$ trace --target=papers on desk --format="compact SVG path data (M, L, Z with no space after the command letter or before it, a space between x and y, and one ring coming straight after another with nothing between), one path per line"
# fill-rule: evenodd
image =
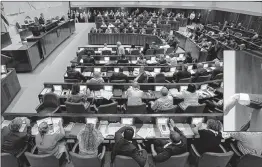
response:
M206 89L207 90L199 90L195 91L199 94L199 96L203 98L214 97L215 95L215 93Z
M132 64L136 64L137 62L137 60L131 60L131 61Z
M41 91L41 95L43 95L52 91L52 89L50 88L44 88L42 92Z
M58 133L60 128L58 124L59 124L60 121L62 121L62 118L55 118L49 117L44 119L38 120L36 126L37 124L37 130L39 126L42 122L48 122L46 123L50 126L49 128L49 132L46 134L51 134ZM37 132L34 132L38 134L38 129ZM33 128L31 129L33 130ZM33 131L31 132L33 133Z
M75 125L75 123L71 122L63 129L67 132L70 132Z
M106 99L109 100L110 100L113 95L113 93L109 91L103 90L104 89L100 90L101 96Z
M179 130L183 132L185 136L194 136L194 134L192 130L192 129L189 124L185 124L179 123L174 125L179 129Z
M195 71L191 69L191 70L188 71L192 74L195 74Z
M155 135L154 125L152 124L143 124L143 125L139 130L137 133L138 136L144 139L151 137L154 137Z

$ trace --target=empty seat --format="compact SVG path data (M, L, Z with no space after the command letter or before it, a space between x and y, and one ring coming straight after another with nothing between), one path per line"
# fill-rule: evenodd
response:
M209 81L211 77L211 75L208 75L204 76L199 76L196 80L196 82L202 82Z
M55 94L51 92L52 93L48 93L43 96L43 104L42 102L39 106L38 105L36 109L37 113L54 113L58 111L60 107L60 104L59 97Z
M147 112L146 105L144 102L143 104L139 105L127 106L127 111L124 113L129 114L145 114Z
M161 163L156 163L156 167L185 167L189 156L189 152L188 152L178 155L171 156L168 160Z
M67 113L87 113L89 108L89 102L87 102L87 107L85 107L83 103L74 103L66 101L65 104L66 105L66 109Z
M156 49L155 54L164 54L165 50L166 49L162 48L160 49Z
M117 114L117 107L118 103L117 102L113 102L113 103L102 105L99 106L98 109L97 113L100 114ZM108 120L112 122L120 121L119 120L119 118L109 117L101 117L102 120Z
M58 159L52 154L45 154L41 155L33 154L29 152L25 152L25 155L30 164L31 167L57 167L61 166L59 164L59 159Z
M168 54L172 53L176 50L172 47L168 48L167 47L166 54Z
M191 105L187 107L184 111L184 113L203 113L204 110L206 106L206 104L200 104L198 105Z

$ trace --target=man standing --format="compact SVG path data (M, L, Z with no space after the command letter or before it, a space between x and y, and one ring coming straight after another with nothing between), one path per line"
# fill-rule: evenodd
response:
M123 46L122 47L121 42L118 41L117 44L117 54L118 56L125 55L125 50Z

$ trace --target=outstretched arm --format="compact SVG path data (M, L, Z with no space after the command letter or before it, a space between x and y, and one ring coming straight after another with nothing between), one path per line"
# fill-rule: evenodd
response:
M238 102L240 98L240 94L235 94L232 96L226 101L224 110L224 114L227 115L230 111Z

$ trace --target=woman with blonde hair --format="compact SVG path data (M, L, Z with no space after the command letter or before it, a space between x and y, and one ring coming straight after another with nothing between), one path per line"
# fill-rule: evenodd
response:
M86 124L84 128L81 130L77 136L77 137L79 144L79 154L83 155L87 155L91 157L97 157L97 155L100 159L101 154L98 154L98 148L104 140L104 139L100 131L96 129L95 129L93 124Z

